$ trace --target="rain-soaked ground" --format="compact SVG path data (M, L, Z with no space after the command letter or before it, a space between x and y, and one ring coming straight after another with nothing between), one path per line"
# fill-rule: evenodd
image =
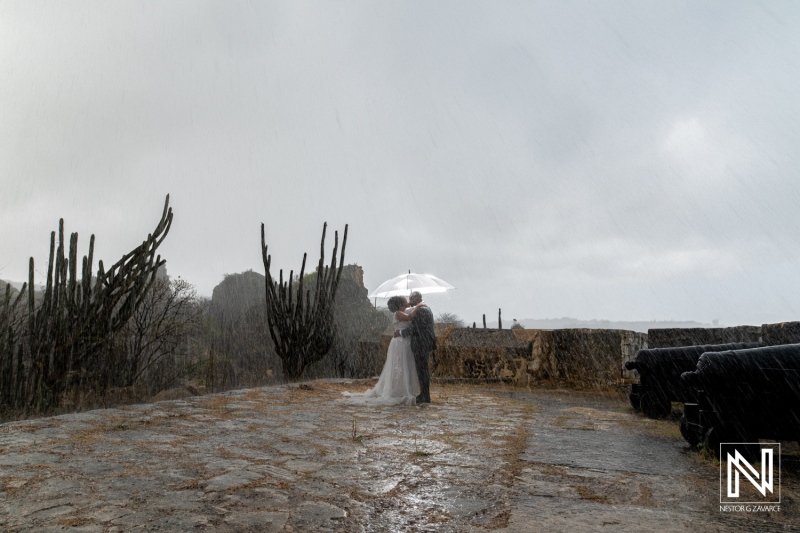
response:
M131 406L0 425L0 523L5 531L486 531L788 531L800 526L800 450L796 443L783 443L780 513L722 513L719 508L719 463L689 449L678 433L676 420L651 421L633 412L622 397L557 390L522 390L499 387L433 384L431 406L359 407L341 402L341 391L363 391L371 382L319 381L304 385L260 388L152 404Z

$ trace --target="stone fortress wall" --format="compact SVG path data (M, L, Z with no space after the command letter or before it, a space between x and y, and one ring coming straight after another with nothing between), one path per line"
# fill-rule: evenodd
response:
M661 348L696 345L737 343L742 342L761 342L762 328L757 326L738 326L725 328L680 328L652 329L648 330L648 348Z
M609 329L561 329L557 330L456 328L451 324L436 324L437 348L430 359L433 378L487 381L498 381L520 386L527 386L538 382L553 381L572 388L610 390L626 383L636 376L624 369L624 363L633 358L638 350L648 348L739 342L761 342L765 345L800 343L800 321L758 326L740 326L725 328L686 328L650 329L647 334L633 331ZM363 338L358 342L359 377L373 377L380 373L393 331L391 325L378 338L370 337Z

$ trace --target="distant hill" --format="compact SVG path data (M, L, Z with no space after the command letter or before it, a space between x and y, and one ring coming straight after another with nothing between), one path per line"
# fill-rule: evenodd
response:
M21 290L22 286L26 283L21 282L5 280L0 279L0 287L4 292L6 283L7 284L17 291ZM36 283L34 287L36 292L44 291L46 287L45 284L40 283Z
M0 287L4 292L5 290L5 286L6 284L11 285L11 287L17 291L19 291L22 287L24 283L4 280L0 280Z
M251 309L256 306L265 307L265 275L249 270L245 272L225 275L223 281L213 289L210 307L210 312L219 319L224 318L229 322L236 322Z
M19 289L15 288L13 284L10 284L6 282L2 280L0 280L0 296L4 296L6 292L6 288L9 284L12 288L11 293L12 297L16 295L19 291Z
M693 321L613 321L600 319L584 320L567 317L557 318L536 319L528 318L518 321L527 329L575 329L579 328L600 329L616 329L634 331L646 333L650 329L681 328L701 328L720 327L715 325ZM503 318L503 328L510 328L513 320ZM497 328L497 321L487 322L487 328ZM476 324L477 327L482 327L482 324Z

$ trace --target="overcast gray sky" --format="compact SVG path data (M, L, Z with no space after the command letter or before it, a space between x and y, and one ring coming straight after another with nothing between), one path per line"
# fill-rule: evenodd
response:
M433 273L458 287L454 292L429 298L435 312L452 311L471 323L502 308L504 319L558 317L719 321L726 326L800 319L800 2L556 1L236 2L0 1L0 279L25 280L29 256L36 258L39 282L45 278L49 234L64 217L67 231L79 231L81 255L86 253L91 232L97 234L96 256L110 264L141 242L158 221L167 192L176 217L162 249L170 274L190 281L206 296L227 272L261 271L260 223L264 221L274 263L287 269L299 269L303 251L316 263L323 221L331 231L350 224L346 260L363 266L368 289L406 270Z

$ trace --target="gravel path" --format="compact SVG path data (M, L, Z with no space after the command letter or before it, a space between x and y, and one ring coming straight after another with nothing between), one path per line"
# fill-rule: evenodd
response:
M798 521L797 503L800 450L788 446L784 453L782 513L752 515L721 513L718 508L719 465L688 449L678 433L675 421L650 421L632 412L620 398L561 391L523 392L515 389L433 384L433 405L371 408L346 405L340 392L364 390L371 382L328 381L236 391L175 401L122 407L0 425L0 523L5 531L488 531L675 531L790 530Z

